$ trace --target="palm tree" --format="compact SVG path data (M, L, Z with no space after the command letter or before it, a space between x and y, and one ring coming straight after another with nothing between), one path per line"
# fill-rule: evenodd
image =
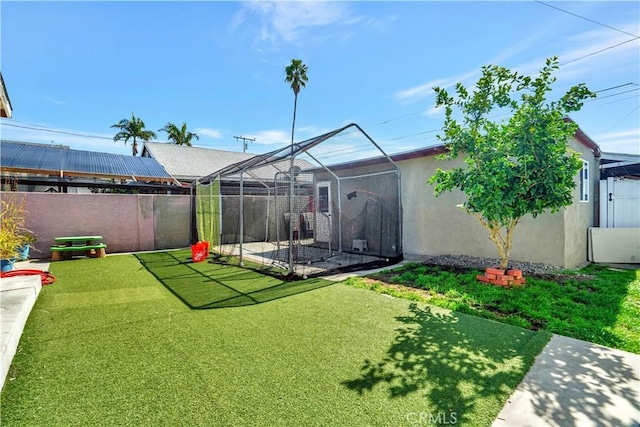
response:
M113 128L117 128L121 130L113 137L114 141L124 140L125 146L130 138L132 141L132 152L133 156L136 156L138 152L137 144L137 140L149 141L153 138L156 138L156 134L152 131L145 129L145 124L140 118L136 118L132 112L131 120L125 119L120 120L120 122L111 126Z
M294 93L294 107L291 140L292 145L294 142L294 133L297 104L297 97L300 89L305 87L308 80L307 74L307 66L299 59L292 59L291 64L285 68L286 75L285 82L290 83L290 86Z
M160 128L158 132L163 131L168 134L168 139L172 141L177 145L183 145L192 146L191 141L194 137L199 140L199 136L197 134L187 131L187 126L184 121L180 129L175 124L168 122L161 130Z

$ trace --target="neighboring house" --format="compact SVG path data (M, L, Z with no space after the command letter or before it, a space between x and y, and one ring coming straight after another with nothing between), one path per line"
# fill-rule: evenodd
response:
M600 176L599 186L600 196L599 217L598 226L604 228L627 227L640 227L640 155L603 152L600 163Z
M623 263L640 263L640 155L604 152L600 162L598 220L595 227L589 229L589 260L596 262Z
M190 184L197 179L208 175L215 171L223 169L232 164L252 158L253 154L180 145L169 143L145 142L142 154L142 158L152 158L162 165L167 172L184 184Z
M14 191L90 192L90 189L128 189L140 192L185 192L181 185L154 159L115 154L70 149L65 146L58 146L2 140L0 144L0 160L3 189Z
M12 118L12 107L6 87L1 72L0 74L0 117L7 118Z

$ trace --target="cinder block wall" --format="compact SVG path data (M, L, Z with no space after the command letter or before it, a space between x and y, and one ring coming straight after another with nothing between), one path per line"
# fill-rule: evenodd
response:
M19 198L24 198L28 212L27 227L39 237L31 254L32 258L50 258L50 246L54 244L54 238L61 236L101 235L108 247L106 253L129 252L147 250L187 247L190 243L190 195L141 195L119 194L72 194L50 193L13 193Z

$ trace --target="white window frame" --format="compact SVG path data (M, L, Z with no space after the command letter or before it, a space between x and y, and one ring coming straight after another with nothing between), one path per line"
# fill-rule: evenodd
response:
M579 191L579 198L580 202L584 203L588 203L590 200L590 179L589 162L581 158L583 165L579 172L579 183L578 187Z

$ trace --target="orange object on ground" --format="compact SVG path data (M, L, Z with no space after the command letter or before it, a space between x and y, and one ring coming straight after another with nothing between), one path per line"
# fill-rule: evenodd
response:
M201 262L205 261L205 260L208 255L208 242L201 241L191 246L192 254L192 258L193 262Z
M48 285L54 283L56 279L50 272L36 269L18 269L16 270L12 270L8 272L4 272L0 273L0 277L4 278L22 276L37 275L41 275L41 281L42 285Z

